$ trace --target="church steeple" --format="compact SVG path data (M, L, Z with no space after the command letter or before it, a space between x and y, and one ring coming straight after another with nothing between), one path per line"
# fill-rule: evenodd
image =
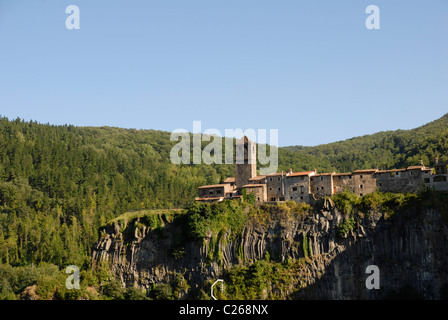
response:
M249 183L249 179L250 179L256 176L256 168L257 164L256 151L256 144L252 141L246 136L244 136L239 140L237 140L236 144L235 179L236 188L240 188L245 185Z

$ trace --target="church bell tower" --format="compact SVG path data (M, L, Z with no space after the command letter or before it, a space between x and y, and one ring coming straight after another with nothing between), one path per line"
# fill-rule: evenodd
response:
M250 179L256 176L256 168L257 164L256 151L256 144L252 141L246 136L244 136L239 140L237 140L236 145L235 173L235 184L238 189L247 184L249 184L249 179Z

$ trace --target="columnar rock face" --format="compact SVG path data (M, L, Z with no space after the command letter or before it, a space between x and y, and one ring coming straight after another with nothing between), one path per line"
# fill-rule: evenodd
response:
M360 218L355 228L344 235L338 234L338 228L347 218L328 201L322 201L321 209L315 213L302 216L295 216L279 212L273 213L268 222L261 222L254 219L249 221L241 235L235 238L228 238L228 233L223 235L218 245L221 254L219 259L210 259L210 253L217 249L216 237L209 236L202 241L186 241L181 244L186 253L178 257L172 252L178 244L179 226L167 223L162 234L151 231L144 227L136 229L133 238L125 240L117 225L107 227L103 236L93 250L93 265L108 260L113 271L124 285L148 288L153 284L172 281L177 274L182 274L192 288L201 288L207 280L214 280L222 276L224 269L266 258L267 251L271 259L282 262L300 259L308 256L306 267L293 277L292 285L284 293L283 297L306 299L379 299L387 297L393 291L408 286L427 299L439 299L448 282L448 227L440 212L434 209L406 212L386 220L381 212L372 212L366 217ZM379 281L381 289L366 289L366 280L369 275L366 271L368 265L376 265L380 272ZM304 238L310 250L304 251Z

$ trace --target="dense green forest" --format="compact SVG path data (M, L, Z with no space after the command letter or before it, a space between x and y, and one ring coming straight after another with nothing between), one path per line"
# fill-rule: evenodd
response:
M357 169L365 169L376 168L383 169L402 168L412 165L417 165L421 159L428 166L432 165L435 157L444 162L448 162L448 113L439 119L412 130L401 130L380 132L375 134L352 138L347 140L312 147L294 146L279 149L279 162L281 169L286 170L289 166L295 170L305 169L310 170L315 168L321 172L350 172Z
M186 207L193 203L199 185L216 183L233 174L233 165L174 165L169 161L170 150L177 142L170 141L170 133L161 131L125 129L106 127L77 127L69 125L60 126L0 118L0 264L21 268L35 264L48 263L63 268L71 263L89 269L91 249L97 240L99 227L123 213L131 210ZM340 172L373 167L385 168L402 167L415 164L422 158L428 166L436 155L442 161L448 161L448 114L441 118L417 129L384 132L314 147L288 147L279 149L279 171L292 168L296 171L316 169L321 172L332 171Z

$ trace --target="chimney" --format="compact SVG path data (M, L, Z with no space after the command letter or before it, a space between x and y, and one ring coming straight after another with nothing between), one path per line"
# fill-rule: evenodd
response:
M289 168L288 173L288 174L292 174L293 170L292 172L292 168Z
M438 157L435 157L434 162L435 165L439 164L438 163Z

